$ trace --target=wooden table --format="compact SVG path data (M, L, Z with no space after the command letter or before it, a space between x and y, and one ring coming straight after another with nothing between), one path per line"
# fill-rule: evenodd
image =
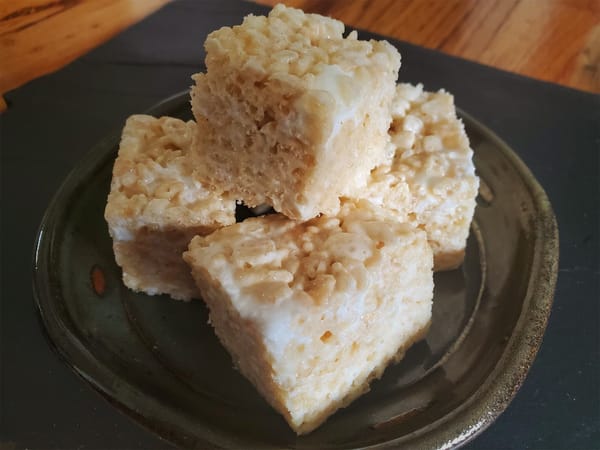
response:
M591 92L600 92L600 0L282 0L285 4L336 18L348 24L513 72ZM1 95L47 73L57 70L167 3L169 0L0 0L0 110L7 108ZM277 0L257 0L261 4L274 5Z

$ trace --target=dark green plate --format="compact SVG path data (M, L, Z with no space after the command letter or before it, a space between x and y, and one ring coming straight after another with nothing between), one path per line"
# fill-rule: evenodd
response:
M103 214L119 137L116 133L94 148L72 171L51 203L41 225L35 248L34 289L40 315L55 350L78 374L124 412L164 438L184 447L303 448L451 448L466 442L484 429L505 409L523 381L540 344L552 302L558 263L558 237L554 215L545 193L518 157L498 138L466 114L462 114L473 147L482 188L463 267L459 270L436 274L432 327L426 339L410 349L402 363L389 368L369 393L330 418L323 426L305 437L297 437L232 366L230 359L207 324L207 312L202 301L187 303L132 293L122 285ZM152 109L149 113L190 119L188 94L183 92ZM106 291L98 296L91 284L92 269L105 274Z

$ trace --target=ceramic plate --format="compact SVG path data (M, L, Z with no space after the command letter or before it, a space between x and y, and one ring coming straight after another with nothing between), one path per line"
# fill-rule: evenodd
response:
M111 135L92 150L72 171L51 203L41 225L35 249L34 288L40 315L55 350L78 374L124 412L164 438L183 447L306 448L336 449L372 446L378 448L451 448L468 441L484 429L504 410L520 386L540 344L551 305L557 272L558 240L555 219L545 193L518 157L498 138L466 114L461 114L475 152L475 165L483 182L462 268L436 275L432 326L426 339L410 349L401 363L388 368L381 379L373 383L371 391L330 418L323 426L307 436L296 437L281 417L268 406L245 379L232 368L231 360L207 323L207 311L201 300L188 303L133 293L122 285L103 214L120 135ZM187 93L182 93L153 108L148 114L191 118ZM93 286L93 277L98 285L103 274L105 286Z

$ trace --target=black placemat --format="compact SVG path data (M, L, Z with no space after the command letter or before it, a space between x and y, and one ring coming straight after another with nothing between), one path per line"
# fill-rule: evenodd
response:
M233 0L191 1L173 2L156 14L58 72L42 78L6 95L10 109L0 117L1 171L1 271L0 448L98 448L159 449L171 447L120 414L58 360L47 344L36 317L31 288L31 252L36 229L49 200L74 163L101 138L121 126L128 115L139 113L165 97L188 88L191 74L202 69L204 55L202 44L207 33L223 25L237 24L246 13L266 13L266 8ZM600 97L517 76L393 40L403 55L400 81L423 82L428 91L444 87L455 95L457 105L494 130L520 155L547 191L557 215L561 239L560 270L555 302L545 340L526 382L507 411L467 448L491 448L587 449L600 447L599 336L599 209Z

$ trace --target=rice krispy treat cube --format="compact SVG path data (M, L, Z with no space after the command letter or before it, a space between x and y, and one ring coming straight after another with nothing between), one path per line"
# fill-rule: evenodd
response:
M479 182L472 159L473 153L462 122L457 116L452 95L442 90L434 93L424 91L422 85L399 84L393 107L393 122L390 132L394 154L393 163L381 166L372 172L367 187L359 198L365 198L377 205L385 208L395 215L400 222L408 222L425 230L434 253L434 270L449 270L458 267L463 261L466 242L475 208Z
M430 321L433 291L432 254L423 231L376 214L371 210L360 207L343 212L337 217L321 216L306 222L295 221L278 214L253 218L219 230L208 236L194 238L183 258L191 265L193 275L209 308L211 322L217 335L240 370L298 434L310 432L336 411L367 391L372 380L380 377L388 364L402 358L405 350L425 335Z
M198 154L198 169L203 179L234 194L251 207L265 202L290 218L307 220L320 213L335 214L339 209L339 196L357 193L365 184L370 170L392 157L386 151L391 117L390 112L400 60L399 52L386 41L360 41L354 31L344 38L344 25L336 20L279 5L267 16L247 16L240 26L222 28L210 34L205 43L207 73L195 74L192 92L192 109L199 125L200 137L210 150Z
M128 119L122 133L119 151L114 166L111 187L105 212L117 264L122 268L124 284L131 289L152 295L165 293L176 299L188 300L199 296L189 270L181 256L194 235L207 234L218 228L235 222L235 201L222 196L206 188L195 176L188 161L189 152L196 129L195 123L168 117L156 118L145 115L134 115Z

